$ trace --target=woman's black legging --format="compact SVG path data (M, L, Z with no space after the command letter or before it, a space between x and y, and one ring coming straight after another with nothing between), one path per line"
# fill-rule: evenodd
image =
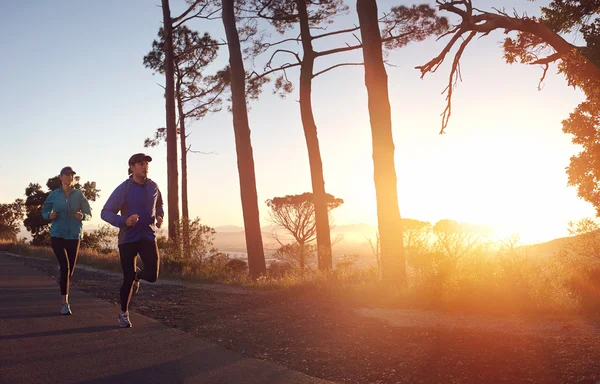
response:
M62 295L68 295L69 291L69 283L74 271L80 244L80 240L78 239L73 240L56 237L51 237L51 245L60 267L60 287Z

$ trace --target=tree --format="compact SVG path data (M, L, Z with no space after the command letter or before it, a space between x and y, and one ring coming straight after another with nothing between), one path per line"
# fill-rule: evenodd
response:
M568 231L571 236L568 239L562 252L565 260L574 269L587 271L597 269L600 265L600 226L597 221L590 218L585 218L576 222L570 222Z
M276 197L266 200L267 206L270 210L269 214L273 223L286 231L300 244L304 244L313 241L317 239L317 227L313 193L307 192L306 193L295 195L287 195L283 197ZM343 199L337 198L330 194L326 195L328 219L328 224L331 225L331 221L330 212L344 203Z
M177 150L177 132L176 123L175 100L174 66L173 57L173 20L170 11L169 0L162 0L163 24L164 32L165 72L165 97L166 119L167 162L167 175L168 227L169 237L174 238L176 234L175 228L180 219L179 210Z
M378 13L376 0L357 0L357 10L363 47L363 53L365 72L365 80L368 96L368 106L370 118L372 137L374 172L374 179L377 203L378 224L380 240L382 282L389 286L406 285L406 270L397 189L397 182L394 159L394 145L392 133L391 112L389 100L387 75L383 59L382 42L378 20Z
M58 176L49 178L46 184L48 191L44 192L41 185L36 183L30 183L25 192L26 198L25 203L26 217L23 223L32 236L31 244L38 245L49 245L49 221L44 220L41 213L42 207L50 192L61 187L61 182ZM100 190L96 188L96 182L87 182L81 185L79 176L76 176L74 188L81 190L86 199L93 202L100 196Z
M259 9L258 14L265 11L271 14L263 16L271 20L281 34L292 25L288 21L298 22L300 29L300 38L296 40L301 42L303 54L301 60L299 55L292 53L300 65L300 84L299 101L302 123L304 130L309 159L312 187L314 199L313 206L316 219L316 227L318 266L320 270L327 270L332 268L332 257L330 231L328 219L327 198L323 173L323 168L315 120L312 108L312 80L314 76L314 64L317 56L313 46L313 38L310 29L329 22L332 17L347 10L347 6L340 0L329 1L321 3L303 0L282 1L278 2L259 0L257 4ZM278 79L278 87L284 88L290 84L281 75ZM280 52L286 52L286 50L277 50L273 56ZM263 44L260 50L265 49Z
M299 195L287 195L283 197L275 197L266 201L271 219L274 224L286 230L294 239L298 247L291 252L286 252L286 254L292 254L299 263L301 271L305 270L307 252L305 246L316 239L318 245L318 230L314 197L312 193L307 192ZM326 193L327 222L330 227L330 212L343 204L343 200ZM287 245L280 243L283 248Z
M186 120L198 120L204 117L207 113L219 111L221 102L220 96L225 86L218 76L204 76L204 71L209 64L213 62L217 55L219 43L207 33L201 36L198 32L190 30L183 24L173 30L173 52L175 83L175 96L177 108L178 133L180 138L182 203L183 231L182 231L184 252L189 252L190 243L188 223L189 215L187 177L187 156L191 149L187 144ZM158 73L165 74L165 33L164 28L160 28L158 35L158 40L153 40L152 49L143 59L144 66ZM154 140L147 138L144 143L146 147L155 146L166 137L166 131L163 127L156 131Z
M313 79L334 69L345 66L362 65L362 63L340 62L315 73L315 62L319 58L362 48L362 44L347 45L319 51L314 50L314 42L324 40L328 37L355 32L359 27L313 35L312 30L332 23L334 17L347 12L348 8L344 2L339 0L321 2L309 0L256 0L254 13L260 17L269 20L281 35L295 25L299 25L300 32L298 38L289 38L273 43L263 42L261 36L255 41L250 51L255 55L268 51L272 48L276 48L265 66L264 73L260 74L253 72L250 77L250 81L262 85L264 77L276 72L284 72L275 81L275 88L283 95L292 91L293 87L287 75L287 69L300 66L299 85L299 105L308 153L315 209L316 221L319 269L328 271L332 266L331 242L327 211L327 201L322 162L316 124L312 107L312 85ZM412 40L421 40L430 34L438 31L448 23L444 20L436 18L434 10L427 5L410 7L398 7L381 19L385 26L382 41L390 49L402 47ZM294 63L286 63L280 66L274 66L273 61L278 54L292 55ZM301 42L302 50L301 54L291 49L281 48L283 43Z
M12 203L0 204L0 240L8 240L13 242L17 241L17 237L20 230L20 224L24 217L24 201L21 199L17 199Z
M235 14L234 0L222 0L222 19L226 34L229 52L229 65L233 121L236 146L238 169L240 184L240 189L248 256L249 272L254 279L262 274L266 273L266 266L260 224L254 162L251 141L246 100L246 93L245 72Z
M540 84L545 77L550 64L556 63L559 73L564 75L569 85L581 89L586 96L586 100L579 105L562 124L564 132L573 135L572 142L582 147L581 152L571 158L567 171L569 185L577 187L578 195L585 200L593 204L600 216L600 189L596 188L600 181L600 100L600 19L598 15L600 8L600 0L553 0L546 6L541 8L541 17L532 17L515 13L511 16L504 11L496 10L492 12L482 11L474 8L471 0L438 1L439 10L460 16L460 21L448 34L453 36L439 55L424 65L417 67L423 76L438 69L454 45L466 35L456 52L452 64L446 94L447 104L442 117L442 133L447 126L451 113L452 92L459 77L459 66L461 57L467 46L477 35L485 36L495 30L500 30L514 34L506 38L503 45L505 62L510 63L519 62L532 65L541 65L543 69ZM587 45L577 46L569 42L572 38L568 34L579 34Z

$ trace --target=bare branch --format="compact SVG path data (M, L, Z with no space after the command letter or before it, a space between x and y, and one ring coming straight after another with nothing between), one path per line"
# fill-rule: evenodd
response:
M477 33L476 31L472 31L467 38L463 41L454 58L449 78L449 82L447 87L443 93L447 91L447 97L446 95L447 104L445 109L442 114L442 126L440 134L444 134L444 130L447 126L449 119L451 115L451 105L453 90L455 86L457 81L461 78L460 71L460 59L465 49L468 44Z
M356 31L360 29L360 27L356 27L354 28L346 29L332 32L326 33L319 35L313 36L313 40L315 40L321 38L335 35L352 32Z
M315 57L319 57L337 53L345 52L362 48L362 44L359 45L349 46L338 48L327 50L328 51L315 52Z
M273 69L272 69L268 71L261 74L257 74L259 73L253 71L248 77L249 82L250 81L254 81L260 79L269 75L270 74L280 71L284 71L290 68L296 67L301 65L301 63L295 63L293 64L287 63L277 68Z
M433 73L439 68L447 55L457 42L467 32L471 33L466 41L471 41L474 35L479 33L481 38L496 30L502 30L505 34L512 31L516 31L523 34L530 34L543 42L546 47L551 47L556 53L544 58L537 58L534 53L528 63L545 65L558 60L573 52L578 50L578 47L566 41L563 37L552 30L548 24L536 18L531 18L527 14L519 15L515 10L511 16L504 10L493 8L496 13L482 11L473 7L471 0L436 0L440 11L446 11L459 16L461 20L452 30L444 34L440 38L451 34L452 36L439 55L423 65L416 67L421 73L421 79L429 72ZM451 111L451 99L453 82L460 77L460 66L458 62L466 45L463 42L453 63L448 87L443 91L448 93L447 99L448 103L442 115L442 133L446 127ZM592 71L599 70L591 61L585 60L584 65ZM547 66L545 66L542 80L546 77ZM542 87L540 82L538 88Z
M172 23L175 23L180 21L185 18L188 14L194 10L195 8L202 0L198 0L193 4L183 13L179 16L171 19ZM206 6L206 5L202 7L202 11Z
M544 64L543 67L543 73L538 84L538 91L541 91L542 87L542 84L546 76L547 72L549 68L549 64Z
M223 92L225 90L222 90L216 94L209 100L203 103L202 103L190 110L185 113L185 117L190 116L194 113L207 107L208 106L212 105L219 97Z
M415 68L420 70L421 74L422 79L426 73L430 72L432 73L436 71L443 62L446 56L456 42L462 35L467 30L460 29L452 38L447 44L439 55L424 65L415 67Z
M301 63L301 60L298 54L295 52L288 50L282 49L278 49L273 53L265 66L265 68L271 68L271 65L274 58L278 53L287 53L293 55L296 59L298 63Z
M362 63L343 63L334 65L326 69L316 73L313 76L313 78L318 76L331 70L339 67L346 66L361 66L365 64L361 62Z
M207 155L217 155L219 154L213 151L210 152L194 151L190 149L191 147L192 146L188 147L187 152L191 153Z
M297 38L290 38L279 41L275 43L268 43L268 42L261 45L265 48L268 49L277 45L292 41L300 42L301 41L300 37L295 37Z

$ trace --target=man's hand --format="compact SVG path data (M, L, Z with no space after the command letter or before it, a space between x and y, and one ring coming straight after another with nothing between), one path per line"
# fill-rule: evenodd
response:
M83 220L84 215L83 214L81 210L80 210L75 213L75 218L78 220Z
M55 220L58 216L58 213L56 211L52 211L49 216L50 221L51 220Z
M125 222L128 227L132 227L133 226L137 223L139 219L139 215L135 214L133 214L126 219L126 222Z
M161 216L157 216L156 219L156 224L157 228L160 228L162 225L163 221L163 217Z

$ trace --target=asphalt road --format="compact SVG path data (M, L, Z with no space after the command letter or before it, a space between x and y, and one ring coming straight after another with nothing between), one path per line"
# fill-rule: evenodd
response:
M135 313L130 313L133 329L120 329L117 324L118 307L73 289L69 292L73 316L60 316L60 290L52 278L0 254L0 383L199 383L214 384L276 383L321 384L329 382L305 375L270 362L254 359L209 343Z

